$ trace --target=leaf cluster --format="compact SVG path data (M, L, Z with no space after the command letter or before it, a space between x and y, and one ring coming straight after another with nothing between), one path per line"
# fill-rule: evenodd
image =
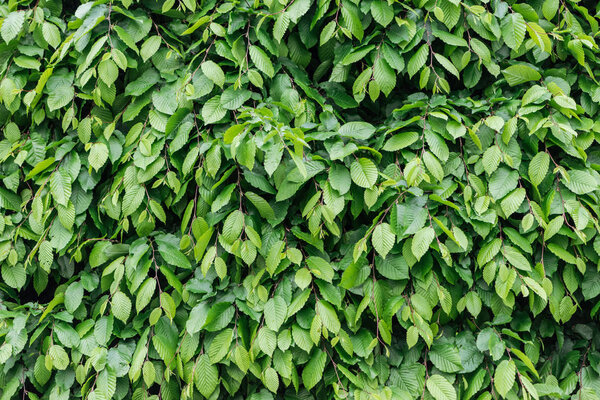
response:
M332 0L199 1L195 0L101 0L82 3L57 0L0 0L0 399L298 399L600 399L600 224L600 163L598 5L588 1Z

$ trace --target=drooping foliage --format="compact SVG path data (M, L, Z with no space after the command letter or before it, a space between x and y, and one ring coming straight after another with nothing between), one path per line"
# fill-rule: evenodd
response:
M598 2L567 0L500 1L452 0L235 0L102 0L84 3L56 0L11 0L0 3L0 266L0 399L316 399L600 399L600 225L600 163Z

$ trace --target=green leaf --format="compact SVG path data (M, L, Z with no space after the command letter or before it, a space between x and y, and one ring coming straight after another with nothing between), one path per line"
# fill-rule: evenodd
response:
M451 373L456 372L462 370L462 366L458 348L450 344L434 344L429 354L431 358L431 362L440 370L443 372Z
M105 164L108 158L109 152L107 146L103 143L95 143L91 146L88 158L88 160L90 167L97 171Z
M65 298L64 302L66 310L70 313L74 313L81 304L83 297L83 284L79 281L75 281L70 284L67 288L65 292Z
M210 344L208 351L209 356L211 363L215 364L219 362L228 354L233 338L233 329L225 329L214 337Z
M495 145L488 148L484 153L482 159L482 163L485 170L487 174L491 175L498 167L502 159L502 152L499 146Z
M545 0L543 3L542 8L542 12L545 18L549 21L553 19L557 12L559 7L559 0Z
M372 2L370 7L371 13L374 19L382 26L387 27L392 21L394 17L394 12L393 7L386 2L382 0L377 0Z
M275 72L271 61L265 52L259 47L254 45L249 47L249 54L252 61L259 70L272 79L275 73Z
M575 265L577 264L577 260L575 256L570 252L566 249L559 245L554 243L549 243L547 246L550 251L562 260L570 264Z
M158 50L161 44L161 40L159 36L155 35L145 40L140 49L140 55L143 61L145 62L153 56Z
M118 291L112 296L111 303L112 305L111 310L113 315L119 320L125 323L129 318L132 306L131 301L127 295L120 291Z
M374 81L382 91L386 97L389 96L392 91L396 86L396 72L392 69L388 63L383 57L379 57L375 62L373 66L373 77Z
M395 151L400 150L409 146L418 140L419 136L418 132L414 132L408 131L410 132L405 132L397 134L388 139L383 148L383 150L388 151Z
M7 263L3 263L1 270L2 279L6 284L12 288L19 290L25 285L27 278L26 272L22 265L8 265Z
M417 260L420 260L424 254L428 251L430 245L435 237L435 233L433 228L428 226L421 229L417 232L412 239L411 248L413 254Z
M302 371L302 381L306 389L309 390L315 386L321 381L326 363L327 359L325 352L321 351L315 351L310 357L308 362Z
M590 193L598 189L598 182L589 172L581 170L572 170L568 172L569 180L565 182L564 180L562 181L569 190L576 194L581 195Z
M423 160L428 170L434 177L437 181L441 182L444 178L445 174L442 166L435 156L431 153L427 151L423 155Z
M505 197L508 193L517 187L518 183L519 176L517 171L511 170L504 167L500 167L491 175L489 183L489 191L491 195L496 201L501 199Z
M366 140L370 138L376 131L375 127L371 124L366 122L361 122L357 121L347 123L341 126L339 130L339 134L343 136L361 140Z
M392 248L395 242L395 235L392 231L391 226L387 223L379 223L375 228L372 234L372 238L371 238L373 246L378 253L384 258L385 258Z
M374 44L362 47L353 49L350 53L345 56L341 61L343 65L348 65L352 64L361 60L371 52L375 48ZM370 70L366 70L370 78L372 74Z
M34 375L35 379L39 384L43 386L48 382L51 377L51 372L46 367L46 361L44 355L39 355L36 360L34 368Z
M287 12L281 12L276 19L274 24L273 31L273 36L277 42L281 42L281 41L287 30L290 22L290 18Z
M68 202L71 195L71 177L65 172L63 172L63 169L59 169L51 175L50 182L50 188L55 202L66 207Z
M504 398L505 398L513 386L515 382L515 378L516 368L513 360L503 360L498 366L494 374L494 385L498 393Z
M156 288L156 283L155 279L151 278L147 278L141 286L137 293L136 298L136 310L138 313L148 305L152 299Z
M502 253L508 262L515 267L521 270L527 271L531 271L531 266L527 258L517 249L511 246L503 245L502 248Z
M266 200L260 196L252 192L246 192L245 195L250 201L257 209L262 217L266 219L275 219L275 214L272 208Z
M526 192L524 188L517 188L505 197L501 202L501 206L502 210L508 219L513 213L517 211L524 200L526 195Z
M560 230L564 223L564 215L560 215L555 217L548 223L544 232L544 241L547 241L556 234Z
M312 277L309 270L305 268L302 268L297 271L295 275L295 279L296 285L302 289L305 289L312 281Z
M108 86L112 86L117 79L119 74L117 64L111 59L107 59L100 62L98 66L98 74L101 80Z
M414 76L424 65L429 55L429 48L427 44L423 44L412 56L408 62L407 67L408 72L410 77Z
M466 307L470 314L471 313L476 319L479 314L480 314L482 307L482 302L478 294L474 291L469 291L466 295Z
M178 267L186 269L191 269L191 264L188 259L178 248L171 244L167 242L159 242L158 250L163 259L169 264Z
M276 393L278 389L279 385L279 378L277 372L271 366L264 371L263 380L263 382L265 385L271 392Z
M207 354L203 354L198 357L194 372L194 382L198 390L204 397L209 398L211 394L215 391L219 383L219 376L217 367L212 364Z
M119 37L130 49L134 50L134 52L139 53L139 49L138 49L134 39L132 37L126 30L121 27L115 24L114 29L115 31Z
M456 400L457 397L454 389L447 379L440 375L434 374L427 379L426 384L427 389L432 396L437 400Z
M441 64L444 69L456 77L459 78L459 72L452 62L445 57L438 53L435 53L434 56L437 61Z
M541 77L540 73L535 70L531 67L523 64L517 65L512 65L501 71L502 72L509 85L512 86L518 85L526 82L539 80Z
M62 346L58 345L53 345L48 348L47 358L51 358L52 366L58 370L64 370L68 367L69 363L69 358L67 353Z
M222 107L228 110L235 110L241 107L251 96L251 92L246 90L235 90L234 88L230 87L223 92L220 99Z
M225 82L225 76L223 71L219 65L212 61L208 60L201 64L201 69L205 76L206 76L217 85L222 88Z
M227 217L223 225L222 234L223 238L228 242L232 242L238 238L242 231L244 220L244 216L242 212L238 210L235 210Z
M323 300L317 302L316 311L320 318L323 324L323 326L336 335L339 332L341 325L336 312L331 304Z
M287 315L287 306L285 301L281 296L276 296L269 299L265 305L264 310L264 316L266 324L270 329L277 332L285 320Z
M529 165L528 170L529 177L533 185L538 186L542 182L546 175L548 171L550 158L546 152L538 152L532 159Z
M331 283L335 273L331 265L325 260L319 257L311 256L306 259L306 261L311 271L315 277Z
M5 42L7 43L11 41L16 38L21 31L24 24L25 18L25 11L13 11L7 15L2 22L0 29L0 34Z
M260 349L267 355L272 356L277 344L277 338L275 332L267 327L262 327L258 332L257 336L256 341Z
M550 53L552 49L552 43L545 30L541 26L534 22L529 22L526 28L529 35L535 44L543 51L547 53Z
M113 332L113 328L114 324L112 316L105 316L97 320L94 326L94 337L99 345L103 346L107 345L111 337Z
M353 182L359 186L365 188L369 188L373 186L377 181L378 176L378 172L377 168L373 162L369 159L365 158L359 158L352 163L350 168L350 172L351 176Z
M206 125L207 124L213 124L221 120L227 114L227 110L221 105L221 101L220 96L215 96L205 102L202 108L202 117Z
M517 50L521 45L525 37L526 28L526 24L525 20L522 15L518 13L513 12L508 14L502 19L501 26L502 36L507 46L513 50Z
M349 190L351 186L351 176L349 170L344 166L340 164L333 164L329 171L329 180L331 187L337 191L341 194L346 194Z

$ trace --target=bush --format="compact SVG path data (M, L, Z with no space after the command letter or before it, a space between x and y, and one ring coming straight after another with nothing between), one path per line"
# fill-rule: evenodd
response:
M399 2L376 0L204 1L106 0L81 4L57 0L20 0L1 3L0 88L0 178L0 399L20 398L41 399L327 399L600 399L599 264L600 101L597 3L567 0L501 1L418 0Z

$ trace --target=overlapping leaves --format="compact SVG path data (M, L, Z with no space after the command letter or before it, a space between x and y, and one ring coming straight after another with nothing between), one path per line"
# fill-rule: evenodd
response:
M597 10L586 2L364 1L272 1L252 3L128 0L74 4L57 0L7 2L0 5L0 113L3 135L0 145L0 289L0 396L40 398L330 398L383 399L600 398L597 312L600 307L598 165Z

